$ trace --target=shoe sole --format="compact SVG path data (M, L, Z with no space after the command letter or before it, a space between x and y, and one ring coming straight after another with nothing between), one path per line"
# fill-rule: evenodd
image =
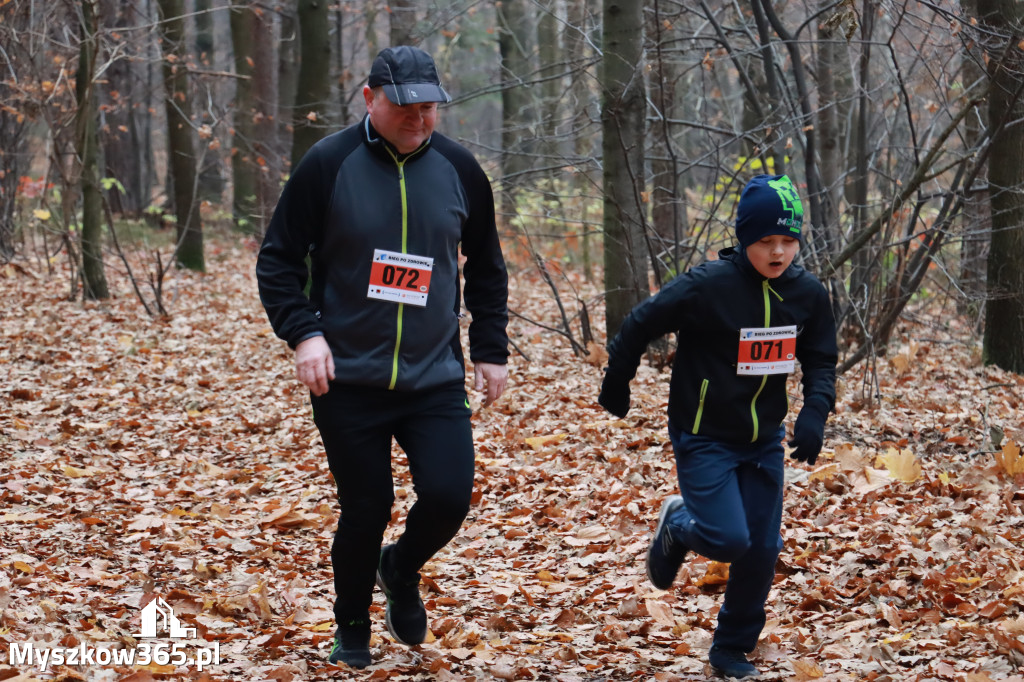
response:
M658 524L647 552L646 565L647 576L652 585L659 589L666 590L671 587L671 584L663 588L657 585L651 573L651 554L656 540L659 536L664 525L671 511L678 507L677 502L682 503L683 499L681 495L673 495L665 499L660 510Z
M717 676L728 679L750 679L760 677L760 672L758 671L741 674L732 674L724 670L717 668L712 665L712 670L715 674Z

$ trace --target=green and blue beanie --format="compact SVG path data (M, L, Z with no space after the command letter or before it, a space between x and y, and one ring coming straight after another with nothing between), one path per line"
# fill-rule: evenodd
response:
M784 235L791 236L803 241L803 225L804 211L796 188L787 175L758 175L749 181L743 190L737 209L736 236L741 246L745 248L766 236L775 235Z

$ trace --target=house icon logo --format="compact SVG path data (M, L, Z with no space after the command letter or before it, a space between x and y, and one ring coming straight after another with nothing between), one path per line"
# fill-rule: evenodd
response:
M141 616L142 630L138 636L145 638L155 638L160 630L164 630L170 638L195 638L196 628L186 628L182 626L170 607L162 597L156 597L143 608Z

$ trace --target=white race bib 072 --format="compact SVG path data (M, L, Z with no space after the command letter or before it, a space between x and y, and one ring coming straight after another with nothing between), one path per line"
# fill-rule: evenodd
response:
M368 294L368 298L412 305L422 307L427 306L433 262L433 258L376 249L372 260Z

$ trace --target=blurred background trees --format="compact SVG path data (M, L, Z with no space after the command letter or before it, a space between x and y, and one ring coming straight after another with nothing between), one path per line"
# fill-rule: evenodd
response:
M118 230L174 231L174 261L180 267L202 269L205 231L258 241L290 169L318 138L362 118L361 89L375 52L390 43L415 43L434 55L454 102L444 110L438 129L472 149L493 179L505 248L514 267L541 267L548 278L574 351L585 352L591 307L606 302L606 333L614 332L629 308L670 278L729 245L738 191L757 173L788 173L802 190L810 234L800 260L827 283L839 323L844 370L886 351L907 311L924 300L983 334L986 361L1024 373L1024 207L1022 11L1012 0L889 2L882 0L611 0L396 1L82 0L0 0L0 260L26 257L35 250L66 259L73 274L71 295L103 298L103 270L128 268L117 244ZM599 302L576 297L570 310L558 294L572 287L559 274L567 264L594 278L605 295Z

